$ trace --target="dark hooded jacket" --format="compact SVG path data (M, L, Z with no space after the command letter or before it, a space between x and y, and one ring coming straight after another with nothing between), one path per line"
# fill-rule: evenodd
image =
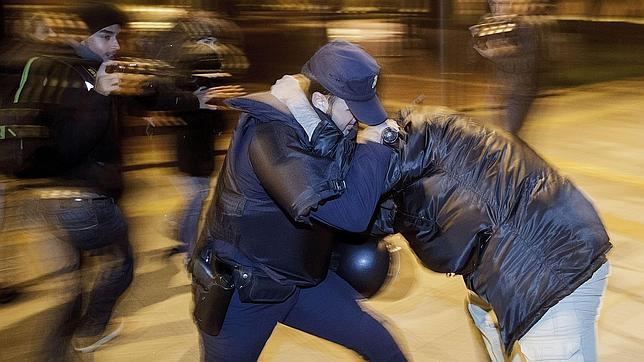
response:
M330 229L310 220L311 212L324 201L337 197L344 192L344 178L355 147L355 132L345 137L325 115L320 113L321 120L310 141L305 132L285 106L268 93L260 93L230 100L229 105L244 112L234 132L224 165L219 175L214 196L206 215L205 225L196 252L207 244L215 242L215 252L220 258L235 263L250 263L271 279L285 285L312 286L323 280L326 275L332 244L332 233ZM242 254L230 253L232 249Z
M96 72L100 65L98 57L87 48L80 46L74 49L75 53L67 57L59 56L42 56L31 58L25 65L20 83L12 101L13 108L34 108L40 111L41 124L50 127L51 141L36 150L29 161L29 167L16 176L23 178L41 177L50 179L55 186L86 188L104 195L119 197L123 188L120 169L121 158L115 97L101 95L94 90Z
M505 132L482 126L463 116L445 110L403 112L401 120L406 136L398 153L391 159L388 180L396 207L381 214L377 222L381 228L402 233L425 266L437 272L461 274L467 286L492 306L498 318L502 340L507 351L552 307L586 281L606 260L605 254L611 247L604 226L590 202L569 180L559 174L522 141Z

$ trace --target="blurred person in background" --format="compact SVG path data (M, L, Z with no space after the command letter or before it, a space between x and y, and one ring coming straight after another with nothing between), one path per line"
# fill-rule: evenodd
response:
M545 15L550 13L552 6L550 0L488 0L491 14L483 18L478 26L472 27L480 30L481 36L475 39L474 49L484 57L494 63L496 80L501 86L501 97L503 105L503 113L501 117L500 126L513 134L518 134L526 119L539 90L542 73L547 66L545 53L548 30L549 25Z
M8 11L6 25L8 30L5 37L0 43L0 79L4 85L0 91L0 99L4 105L11 103L25 63L32 57L40 55L63 55L68 52L67 47L60 42L61 37L48 24L57 13L53 11L49 13L21 13L15 14Z
M230 105L244 112L236 129L210 205L206 213L205 224L192 258L193 288L195 292L195 317L199 328L205 361L256 361L278 322L345 346L369 360L395 361L406 360L396 342L384 326L360 307L356 300L360 296L349 284L328 270L335 228L358 232L366 229L378 200L391 150L377 143L355 148L356 120L370 124L380 124L387 118L375 91L380 67L361 47L343 41L334 41L320 48L302 69L304 83L308 83L308 95L278 90L300 82L294 77L283 77L272 89L278 98L266 92L229 100ZM216 286L211 281L232 280L232 284ZM288 107L298 108L299 120L294 119ZM219 303L208 304L212 295Z
M29 194L31 199L26 203L25 213L29 222L35 224L43 223L55 238L73 250L66 269L76 275L71 286L60 293L67 300L60 306L54 327L46 329L47 337L45 349L39 357L45 360L64 360L71 339L75 351L90 352L117 336L120 332L122 325L110 322L117 301L131 283L133 275L133 256L128 237L127 223L117 203L122 191L120 164L119 131L114 94L119 88L119 74L106 74L106 67L120 48L117 38L126 20L124 14L109 4L90 3L79 7L78 15L87 28L89 35L79 43L72 43L67 56L39 56L29 59L24 68L21 79L12 101L12 107L17 111L33 108L39 112L30 114L31 120L20 120L24 124L30 121L49 135L24 161L21 168L12 170L12 177L23 180L47 180L43 182L22 187L16 193ZM84 273L81 262L85 254L98 257L100 271L87 298L83 298L81 277ZM16 129L14 138L27 142L28 135L20 134L23 128L10 126Z
M235 78L229 71L230 64L225 60L227 55L221 52L228 37L234 37L235 28L229 22L219 19L191 16L178 20L176 25L169 31L160 35L155 41L156 45L145 51L148 57L166 62L175 67L178 76L171 87L159 87L154 97L148 97L147 109L171 111L186 123L177 129L176 149L177 167L182 174L179 178L186 200L186 204L178 221L178 237L180 244L172 249L170 254L181 253L190 255L194 246L203 204L208 195L210 177L215 168L214 149L215 133L224 127L224 113L227 108L223 103L224 99L245 95L243 87L233 83Z

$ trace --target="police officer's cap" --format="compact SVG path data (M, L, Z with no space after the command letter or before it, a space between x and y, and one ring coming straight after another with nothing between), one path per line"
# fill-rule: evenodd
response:
M369 125L376 125L385 121L387 115L376 93L376 88L380 67L377 63L363 48L346 41L338 40L328 43L320 48L308 61L302 68L302 73L319 83L332 94L345 100L350 110L359 122Z

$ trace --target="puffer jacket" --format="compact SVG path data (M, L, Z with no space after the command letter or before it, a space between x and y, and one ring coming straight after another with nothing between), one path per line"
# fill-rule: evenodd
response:
M444 109L401 112L401 124L406 134L398 152L391 160L388 177L390 191L395 203L395 212L383 212L377 222L381 228L402 233L425 266L437 272L461 274L467 286L492 306L498 318L502 340L507 351L543 316L546 311L581 285L606 261L606 252L611 248L606 231L592 204L569 180L559 174L522 141L505 132L482 126L467 118Z

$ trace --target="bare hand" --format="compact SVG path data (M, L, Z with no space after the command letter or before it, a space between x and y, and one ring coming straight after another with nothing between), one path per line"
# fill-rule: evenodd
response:
M205 109L216 110L220 108L220 106L213 104L209 104L218 100L220 101L224 99L242 96L246 94L245 90L242 86L238 85L228 85L226 86L220 86L209 88L201 87L192 93L199 99L200 108Z
M477 46L474 46L474 49L485 58L492 60L514 56L519 54L520 47L516 45L503 40L487 40L485 48L481 48Z
M290 102L307 98L303 90L308 88L310 84L310 80L304 76L299 74L294 75L285 75L274 83L271 87L271 94L283 103L287 104Z
M117 73L106 73L105 68L109 65L113 64L114 62L109 61L107 62L103 62L98 69L95 82L94 91L104 96L108 96L112 93L116 93L121 88L119 87L121 74Z

